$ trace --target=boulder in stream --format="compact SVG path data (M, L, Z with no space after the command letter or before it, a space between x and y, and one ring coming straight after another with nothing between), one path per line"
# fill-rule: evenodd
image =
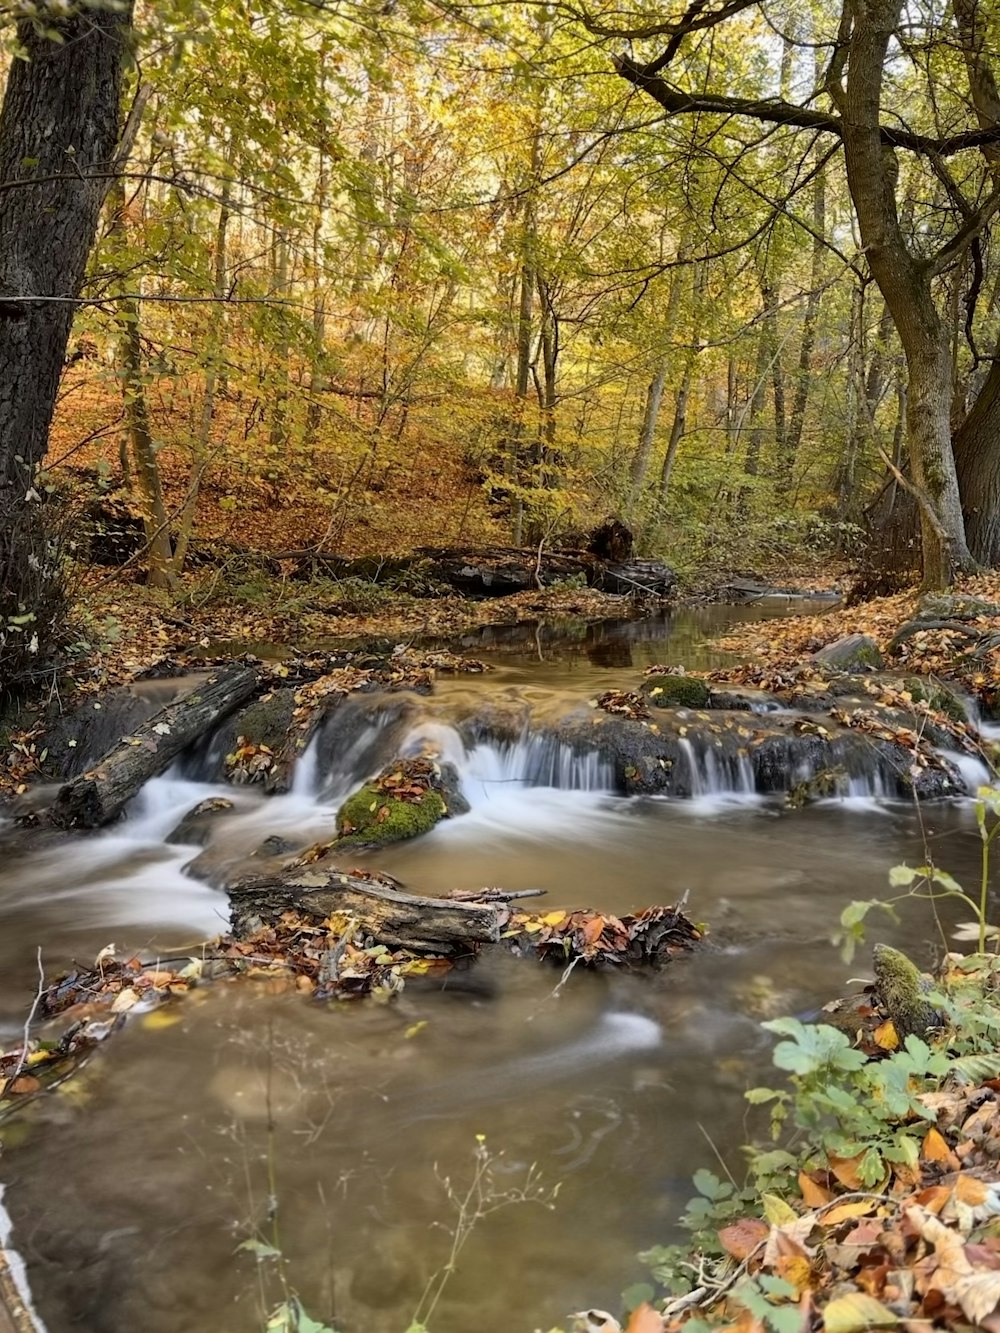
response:
M442 764L421 755L417 758L401 759L385 768L378 777L365 784L342 804L337 814L338 846L372 848L416 837L427 832L446 816L467 812L468 806L460 792L457 772L452 765Z
M658 674L648 678L642 685L642 694L649 705L659 708L674 708L678 707L700 709L709 707L711 699L711 692L705 682L698 677L678 674Z

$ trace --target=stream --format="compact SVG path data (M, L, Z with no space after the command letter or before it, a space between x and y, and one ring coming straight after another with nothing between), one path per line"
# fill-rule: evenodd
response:
M492 885L549 890L541 909L586 906L617 913L688 896L688 914L711 925L708 945L656 972L559 975L558 970L499 954L434 982L413 980L395 1001L319 1005L268 980L196 990L176 1006L130 1022L77 1077L0 1127L2 1198L38 1313L49 1332L255 1333L288 1290L341 1333L405 1333L432 1275L447 1264L455 1226L473 1225L429 1323L433 1333L532 1333L592 1305L618 1310L622 1288L646 1277L637 1252L678 1238L676 1220L697 1166L741 1171L740 1144L763 1127L749 1117L744 1089L774 1079L762 1019L788 1013L808 1016L869 968L866 954L846 965L828 939L846 902L888 893L887 870L932 848L937 863L972 885L980 851L970 800L914 807L864 791L795 811L737 789L707 767L693 800L617 797L597 759L519 744L464 746L449 719L485 695L551 709L607 689L633 689L649 662L713 665L725 658L705 640L736 621L810 609L783 601L751 607L710 607L561 634L537 627L490 627L450 644L495 665L490 675L442 679L406 743L431 742L458 767L471 810L416 842L351 859L389 872L419 893ZM292 792L277 798L209 783L197 756L148 784L121 825L0 866L0 1034L16 1041L35 986L37 947L49 972L108 946L176 953L225 926L225 895L184 870L197 857L216 867L236 863L271 835L302 845L330 834L338 801L385 761L386 729L370 701L350 745L315 744L300 764ZM875 921L870 938L897 944L926 965L941 947L927 903ZM206 849L166 841L184 814L206 795L234 799ZM465 1198L482 1152L492 1157L490 1193L476 1205ZM239 1247L256 1236L281 1247L280 1261ZM536 1180L545 1197L496 1206ZM965 914L941 910L945 930Z

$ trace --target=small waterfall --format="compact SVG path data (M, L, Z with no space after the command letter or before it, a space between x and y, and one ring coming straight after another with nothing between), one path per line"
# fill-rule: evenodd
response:
M993 777L987 764L978 756L962 751L942 750L937 752L956 769L961 776L967 795L975 797L978 787L993 785Z
M726 751L711 745L697 750L689 739L678 739L678 746L686 761L690 794L694 798L726 796L744 796L756 794L757 784L753 766L746 752Z
M582 752L552 736L525 731L516 742L479 742L458 765L467 797L472 801L474 790L512 784L529 788L554 788L565 791L610 793L616 790L614 767L595 750Z

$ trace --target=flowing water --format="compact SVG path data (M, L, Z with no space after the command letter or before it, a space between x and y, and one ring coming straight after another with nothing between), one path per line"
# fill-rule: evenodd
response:
M792 811L752 795L748 774L693 753L691 801L619 798L603 763L532 736L467 744L453 722L486 697L545 711L581 702L599 688L633 688L646 661L711 661L704 634L749 612L716 608L616 633L614 626L569 647L546 634L466 647L496 662L494 674L441 683L435 702L402 711L361 700L351 731L321 736L300 766L292 793L275 799L210 784L207 754L146 786L124 822L103 835L38 852L0 868L0 1032L15 1035L31 999L37 945L50 971L74 956L90 961L105 944L175 952L225 923L225 896L184 867L216 879L272 835L299 846L329 834L339 799L395 752L429 743L458 767L471 810L417 841L366 858L421 891L488 885L547 889L546 907L590 906L618 913L688 894L690 915L713 926L709 945L653 974L571 974L500 955L435 982L412 982L394 1002L321 1005L261 982L199 990L169 1011L169 1027L136 1020L97 1053L84 1072L2 1129L2 1198L38 1311L50 1332L234 1333L260 1329L287 1287L311 1313L350 1333L404 1333L431 1276L447 1264L455 1226L478 1216L430 1322L436 1333L531 1333L589 1304L617 1308L620 1289L643 1276L638 1250L676 1237L675 1219L697 1165L740 1167L739 1145L753 1128L742 1093L770 1076L764 1017L814 1011L866 965L845 966L827 937L846 901L887 893L887 869L932 847L937 862L973 883L978 849L970 804L891 805L860 783L851 797ZM237 807L217 820L207 849L165 841L192 805L224 790ZM926 904L876 932L928 962L941 942ZM494 1162L488 1199L467 1199L483 1137ZM494 1207L535 1179L556 1197ZM283 1259L259 1258L240 1243L259 1236L278 1241Z

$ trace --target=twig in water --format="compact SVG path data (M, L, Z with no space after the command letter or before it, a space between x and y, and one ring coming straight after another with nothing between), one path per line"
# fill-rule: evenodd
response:
M11 1084L16 1080L24 1068L28 1054L29 1032L45 990L45 980L42 962L42 950L40 944L37 948L36 959L39 979L37 989L23 1027L22 1049L17 1063L10 1078Z

